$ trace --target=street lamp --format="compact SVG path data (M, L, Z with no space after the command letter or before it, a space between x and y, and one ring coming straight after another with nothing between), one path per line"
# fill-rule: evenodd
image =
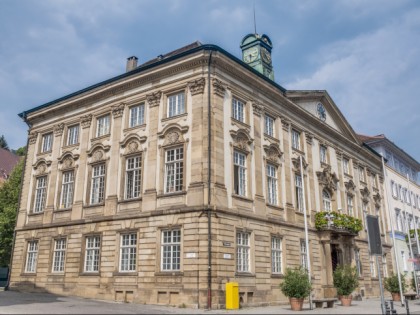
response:
M333 214L329 213L328 213L323 217L327 219L328 228L332 227L330 226L333 225L333 220L335 217Z

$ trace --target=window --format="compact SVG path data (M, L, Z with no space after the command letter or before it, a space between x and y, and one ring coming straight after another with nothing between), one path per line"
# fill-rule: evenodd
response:
M72 171L68 171L63 173L62 182L62 186L60 203L60 207L61 209L70 208L72 204L73 199L74 183L74 172Z
M132 233L128 234L121 235L120 254L120 272L124 272L135 271L136 269L137 246L137 233Z
M168 112L167 117L171 117L183 114L185 111L184 97L184 93L182 92L180 93L168 96Z
M301 149L300 136L300 132L296 131L297 130L292 129L292 148L299 150Z
M327 161L327 148L325 146L321 145L320 148L320 159L321 163L325 163L326 165Z
M35 196L34 213L38 213L43 212L45 206L46 194L47 180L47 176L41 176L43 177L38 177L36 180L36 187Z
M243 154L237 151L234 151L234 193L241 196L245 196L246 194L246 158L245 154Z
M386 254L383 254L382 259L383 275L384 279L386 277L388 277L387 261Z
M394 198L398 198L398 187L396 183L392 180L391 181L391 185L392 195Z
M276 205L277 203L277 173L276 168L272 165L271 164L267 164L267 178L268 198L268 203Z
M404 193L403 189L401 185L398 185L398 188L400 201L404 201Z
M53 256L53 272L64 272L65 257L66 251L66 239L62 238L64 239L59 239L55 240L55 244Z
M98 204L103 202L104 201L105 179L105 164L101 164L93 166L92 172L91 193L90 204Z
M161 259L161 265L162 271L177 271L181 269L180 265L181 263L181 232L178 228L177 230L168 230L162 231Z
M268 135L273 137L274 135L274 120L271 116L267 115L265 115L265 124L264 133Z
M86 272L99 272L100 250L100 242L101 244L100 236L90 236L86 237L85 259L84 270Z
M144 124L144 107L145 109L144 103L137 105L130 108L129 115L129 126L130 128Z
M79 125L76 125L68 127L67 134L67 145L73 145L78 143L79 141Z
M407 262L406 255L404 251L401 251L401 258L403 266L403 269L406 273L408 271L408 267Z
M97 124L96 137L98 137L109 134L110 132L110 115L107 115L97 118Z
M141 156L136 156L134 157L130 157L126 159L126 171L125 194L125 199L131 199L140 197L141 187Z
M409 215L408 220L410 229L413 229L413 231L415 227L413 217L412 215Z
M52 149L53 133L47 133L49 134L44 134L42 137L42 147L41 152L50 152Z
M359 180L365 182L365 174L364 169L363 167L359 167L358 169L359 173Z
M250 233L242 232L237 232L236 236L237 254L237 271L240 272L250 272Z
M370 256L370 261L369 259L370 267L371 277L377 277L376 270L375 258L374 256Z
M355 260L357 272L360 278L361 275L362 277L362 268L360 256L360 251L359 249L355 249L354 252L355 256Z
M282 239L278 237L272 237L271 242L271 248L272 268L272 273L275 274L281 274L282 272Z
M395 210L396 214L396 229L399 231L403 231L404 227L401 211L398 209Z
M37 260L38 250L38 241L29 241L28 244L27 251L27 255L25 271L28 273L35 273L36 271Z
M331 210L331 198L329 193L324 189L322 193L323 199L323 207L324 211L326 211L330 212Z
M349 159L345 158L343 158L343 170L345 174L350 174Z
M296 201L296 206L299 212L303 212L303 186L302 179L301 175L297 174L295 176L295 183Z
M307 260L307 250L305 241L301 240L300 242L300 246L301 262L301 266L305 269L307 270L308 269Z
M178 192L183 190L183 147L174 148L166 150L165 163L165 193L169 193Z
M352 196L348 194L347 195L347 209L348 215L352 216L354 215L353 206L353 196Z
M234 98L232 100L232 117L237 120L241 122L245 122L244 111L244 103Z
M375 175L372 175L371 179L372 177L372 186L375 188L377 188L376 179Z

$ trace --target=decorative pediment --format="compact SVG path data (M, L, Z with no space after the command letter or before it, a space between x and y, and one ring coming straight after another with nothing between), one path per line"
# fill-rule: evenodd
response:
M75 167L75 162L79 157L79 155L78 154L74 154L71 152L67 152L64 152L58 159L59 164L62 164L62 168L65 169L71 168Z
M200 78L190 82L188 82L188 86L192 95L202 94L204 92L205 84L205 80L204 78Z
M47 170L50 165L51 165L51 161L48 161L43 158L42 158L38 160L37 160L35 164L33 164L33 166L36 172L36 175L42 175L47 173Z
M160 103L162 92L160 91L158 91L151 94L146 95L146 99L150 107L158 106Z
M120 142L121 148L125 149L124 154L129 154L137 152L143 151L142 144L148 139L145 136L141 137L136 134L129 134L124 140Z
M366 203L369 202L370 192L367 187L364 187L364 188L360 190L360 192L362 197L362 201Z
M348 180L350 181L344 183L346 189L346 193L351 196L354 196L355 194L355 192L356 186L352 180Z
M64 126L65 126L64 123L59 123L61 124L58 124L53 127L53 131L55 136L61 136L63 134Z
M293 171L296 172L300 172L301 169L300 164L300 159L302 159L302 166L305 171L309 165L306 161L305 157L302 155L298 155L297 153L293 152L292 155L292 159Z
M373 195L373 199L376 207L380 207L381 206L381 202L382 198L380 194L379 193L375 193L377 194Z
M332 194L337 190L337 184L339 180L336 174L331 171L331 166L328 165L324 167L323 171L319 172L321 171L316 172L317 176L318 176L318 180L320 184L321 185Z
M266 154L266 159L269 161L278 165L280 164L280 160L283 154L280 149L279 145L277 144L269 144L271 145L266 145L263 147Z
M101 161L106 159L106 151L107 153L110 149L110 147L111 146L107 145L106 146L100 143L96 143L89 151L87 151L88 158L89 157L93 158L91 162L96 162Z
M188 126L182 126L182 127L176 123L172 123L164 127L162 131L158 133L159 138L164 138L164 141L163 146L172 145L185 142L185 140L183 136L188 130Z
M233 141L233 146L239 149L248 152L252 151L251 150L250 145L252 144L253 140L245 129L240 129L236 131L232 130L230 131Z
M221 81L217 79L214 78L212 82L213 88L213 93L219 96L224 97L226 89L226 88L225 84Z
M36 143L37 138L38 134L38 132L34 131L35 132L30 132L28 136L29 144L32 144Z

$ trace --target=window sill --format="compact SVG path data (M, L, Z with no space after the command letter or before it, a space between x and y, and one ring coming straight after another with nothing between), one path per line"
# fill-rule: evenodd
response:
M79 276L84 277L90 277L88 276L94 277L98 277L100 276L100 272L81 272L80 271Z
M165 193L157 195L156 198L160 198L171 197L175 196L186 195L187 193L187 191L183 191L185 190L177 192L169 193Z
M35 212L37 213L33 212L28 213L28 216L37 216L45 214L44 213L44 211L40 211L42 212Z
M304 212L296 211L295 209L295 214L302 216L304 216ZM309 217L310 217L310 214L308 212L310 211L307 211L306 216Z
M232 123L236 123L241 125L242 126L247 127L245 128L250 129L250 125L249 125L246 123L238 120L232 117L231 118Z
M74 144L66 145L62 147L63 151L65 149L69 149L78 147L80 143L76 143Z
M280 140L275 138L275 137L268 134L264 133L264 137L270 140L280 143Z
M36 272L24 272L19 275L22 277L34 277L36 276Z
M321 167L326 168L324 167L329 167L330 165L330 164L326 162L322 162L321 160Z
M49 275L47 276L52 277L63 277L65 276L64 272L51 272L47 274Z
M301 155L304 156L305 156L305 153L299 149L292 147L292 151L296 152L296 153Z
M110 134L106 134L106 135L99 136L91 139L91 141L92 143L98 141L106 139L109 140L110 138Z
M266 207L267 206L271 208L273 208L277 210L283 211L284 209L284 208L274 204L266 203Z
M40 152L36 155L38 156L36 157L45 156L52 153L52 150L48 150L50 151Z
M171 277L182 276L185 274L181 271L162 271L158 272L155 272L155 276L160 277Z
M235 276L238 277L251 278L255 278L256 276L255 274L248 272L235 272Z
M68 212L72 210L72 207L68 207L70 208L59 208L54 210L55 213L64 212Z
M132 130L140 129L144 129L146 128L146 124L144 122L143 124L134 126L132 127L128 127L123 130L125 132L134 131Z
M113 272L113 276L136 276L138 275L137 271L131 271L123 272L119 271L117 272Z
M84 205L83 208L88 208L101 207L105 205L105 204L103 201L102 203L94 204Z
M178 118L180 118L188 116L188 114L189 113L185 112L184 113L168 117L166 117L160 120L163 122L167 122L166 121Z
M253 202L253 199L243 196L236 194L232 194L232 197L238 199L250 202Z
M142 201L142 197L138 197L138 198L127 199L123 199L118 201L118 204L131 203Z
M271 278L278 279L283 279L284 278L284 274L271 274Z

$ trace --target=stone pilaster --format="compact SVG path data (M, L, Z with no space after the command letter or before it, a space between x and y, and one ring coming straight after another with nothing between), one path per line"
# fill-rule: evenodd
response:
M263 169L264 165L262 157L262 140L263 138L262 121L264 118L264 107L258 103L252 102L253 111L253 115L254 143L254 153L254 173L250 175L252 175L252 181L255 181L255 189L254 206L255 212L259 215L266 215L266 209L263 188Z

